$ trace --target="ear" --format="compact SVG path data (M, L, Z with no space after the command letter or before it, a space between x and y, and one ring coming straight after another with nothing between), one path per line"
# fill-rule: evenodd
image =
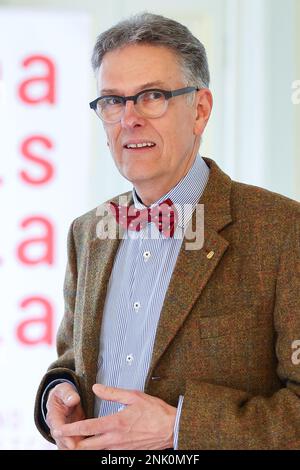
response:
M198 91L196 95L194 104L195 108L195 113L194 130L193 128L194 135L198 135L201 136L205 128L210 116L213 104L213 98L210 90L205 88Z

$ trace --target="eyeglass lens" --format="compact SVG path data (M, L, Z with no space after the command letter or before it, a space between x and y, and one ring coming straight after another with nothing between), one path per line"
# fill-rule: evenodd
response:
M137 99L136 106L137 111L141 114L148 117L159 117L165 110L167 105L167 101L163 93L159 91L147 91L139 95ZM111 121L111 122L119 120L124 110L125 106L124 100L120 98L116 97L105 97L98 101L97 106L97 113L106 121Z

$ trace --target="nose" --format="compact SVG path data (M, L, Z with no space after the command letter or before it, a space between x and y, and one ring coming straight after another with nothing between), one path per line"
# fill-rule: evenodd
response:
M137 126L143 126L145 122L145 119L141 116L138 113L135 106L134 102L130 100L128 100L125 105L122 118L121 119L121 125L126 128L133 128Z

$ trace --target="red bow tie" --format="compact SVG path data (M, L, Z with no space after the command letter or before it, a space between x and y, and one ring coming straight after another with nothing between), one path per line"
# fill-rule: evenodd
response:
M151 208L147 208L139 210L133 206L121 206L111 201L109 207L119 225L128 230L139 231L147 225L147 223L152 222L156 225L159 231L163 233L167 237L173 237L178 219L177 211L170 198Z

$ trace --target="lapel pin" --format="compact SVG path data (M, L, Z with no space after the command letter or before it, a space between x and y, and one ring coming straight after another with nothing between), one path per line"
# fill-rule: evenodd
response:
M209 259L209 260L213 258L214 254L215 254L214 251L210 251L207 255L207 259Z

